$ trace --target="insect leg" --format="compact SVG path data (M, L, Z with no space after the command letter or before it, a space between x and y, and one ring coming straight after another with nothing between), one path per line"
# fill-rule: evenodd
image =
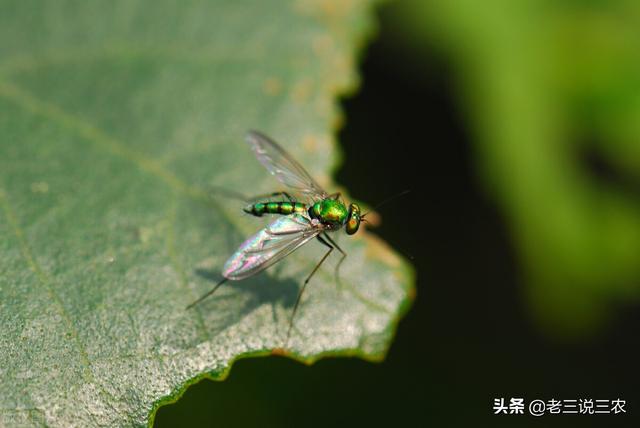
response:
M275 192L266 194L258 195L253 197L247 198L245 198L245 201L249 202L253 201L260 200L267 198L272 198L278 196L284 196L290 202L295 202L296 200L288 193L284 191L278 191L280 192Z
M328 197L334 200L336 200L340 198L341 194L341 192L338 192L328 195Z
M305 280L302 287L299 292L297 296L296 300L290 320L289 327L287 333L287 337L286 344L289 340L294 318L296 313L303 293L308 283L312 277L326 259L335 248L327 242L318 234L317 239L325 245L330 248L329 249L322 258L309 275Z
M209 186L209 192L210 197L223 197L243 201L247 200L246 196L239 192L221 187L217 186Z
M335 268L335 278L339 288L341 289L342 287L339 276L339 270L341 265L345 259L347 255L333 239L325 232L321 234L328 240L330 244L334 247L341 253L341 257Z
M228 281L228 278L224 278L216 284L210 291L206 293L195 301L190 304L186 307L187 310L191 308L202 301L203 300L211 295L223 284L227 281Z
M294 198L288 193L284 191L275 192L249 197L239 192L231 190L216 186L210 186L210 192L211 196L220 196L242 201L245 202L251 202L256 201L262 199L270 198L278 196L284 196L290 202L295 202L295 198Z

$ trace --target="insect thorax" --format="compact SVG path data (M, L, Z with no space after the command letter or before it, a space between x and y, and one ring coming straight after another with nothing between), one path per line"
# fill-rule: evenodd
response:
M344 204L341 201L332 199L324 199L313 204L313 205L309 210L310 217L318 219L322 223L336 226L344 224L348 216L348 211Z

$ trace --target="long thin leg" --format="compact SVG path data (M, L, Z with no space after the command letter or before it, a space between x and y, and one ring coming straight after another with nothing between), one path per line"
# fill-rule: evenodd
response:
M227 281L228 281L228 278L224 278L216 284L210 291L206 293L195 301L190 304L186 307L186 311L202 301L203 300L211 295L223 284Z
M339 275L339 270L341 265L345 259L347 255L333 239L325 232L321 234L328 240L330 244L338 250L341 254L342 255L339 261L336 266L335 271L335 279L338 286L341 290L342 287Z
M282 196L286 197L289 202L295 202L295 199L288 193L284 191L281 191L258 195L252 197L248 197L242 193L216 186L212 186L211 194L214 195L216 194L233 199L239 200L245 202L250 202L262 199L267 198L278 196Z
M246 198L245 200L249 202L258 200L266 198L271 198L277 196L282 196L286 197L289 202L295 202L296 200L288 193L284 191L277 191L279 192L274 192L266 194L254 196L255 197Z
M312 277L322 264L327 258L334 249L334 247L327 242L318 234L318 240L328 247L329 249L322 258L309 275L304 282L298 294L293 310L290 320L289 327L287 333L286 344L288 344L293 323L294 318L296 313L303 293L307 285Z

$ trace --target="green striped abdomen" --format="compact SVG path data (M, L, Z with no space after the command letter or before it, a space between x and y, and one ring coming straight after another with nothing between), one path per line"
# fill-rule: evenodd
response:
M249 214L260 217L264 214L275 214L288 215L294 213L307 213L307 208L305 204L298 202L282 201L284 202L260 202L246 206L243 210Z

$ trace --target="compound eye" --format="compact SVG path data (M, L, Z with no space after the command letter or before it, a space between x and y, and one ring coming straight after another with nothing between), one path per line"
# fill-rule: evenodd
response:
M359 206L355 205L356 204L351 204L349 208L349 213L346 225L346 233L349 235L353 235L358 231L360 223L360 211Z
M356 219L352 219L347 222L346 228L346 232L348 235L352 235L356 233L359 228L360 221Z

